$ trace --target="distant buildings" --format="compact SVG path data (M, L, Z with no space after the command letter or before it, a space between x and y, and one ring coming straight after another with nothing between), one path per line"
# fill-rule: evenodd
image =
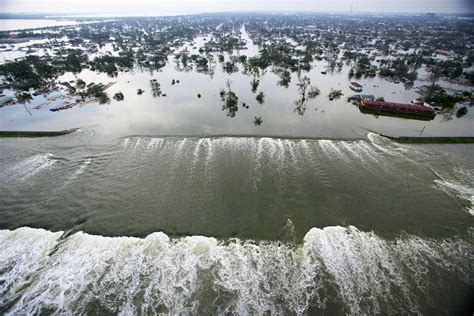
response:
M439 55L445 56L449 56L450 54L448 51L444 50L436 50L436 54Z

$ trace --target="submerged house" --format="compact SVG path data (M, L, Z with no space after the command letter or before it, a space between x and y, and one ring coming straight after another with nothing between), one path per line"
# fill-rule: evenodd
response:
M363 88L363 86L356 82L351 82L350 85L350 89L351 89L356 92L362 92Z
M427 106L412 104L408 104L370 100L366 99L359 102L359 108L362 113L373 114L373 115L392 116L406 118L410 119L427 120L432 120L436 115L435 111L431 107Z
M13 103L14 100L13 97L5 96L1 95L3 96L0 96L0 107L2 107Z
M375 100L375 96L373 95L367 95L364 94L360 95L355 95L350 98L355 101L370 100Z

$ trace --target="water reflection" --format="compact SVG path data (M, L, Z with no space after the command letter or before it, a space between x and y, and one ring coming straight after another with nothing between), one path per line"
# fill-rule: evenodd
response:
M249 61L258 50L251 41L247 41L247 49L234 52L233 58L228 52L201 54L195 49L189 48L187 53L180 53L167 57L165 66L158 71L144 71L138 67L126 72L118 72L114 80L115 84L105 89L111 100L103 105L85 104L54 113L48 110L62 106L60 98L50 103L43 96L39 96L24 105L6 106L0 110L0 130L60 130L88 125L101 126L104 132L118 136L136 134L212 135L217 134L295 136L303 137L358 138L369 129L392 135L415 135L426 124L424 135L473 135L472 123L473 115L471 110L460 119L448 120L441 116L428 123L391 117L366 115L350 104L345 97L329 102L327 97L319 96L318 111L306 111L311 102L311 97L320 94L327 96L331 91L340 90L346 97L354 94L349 88L348 72L352 68L344 66L340 72L326 72L327 61L311 61L312 70L288 74L281 70L263 71L250 65ZM418 97L414 89L407 90L401 85L375 77L363 79L364 93L408 103ZM88 83L107 83L111 81L107 74L84 70L78 74L68 73L58 78L62 83L80 79ZM222 66L229 62L239 70L227 73ZM261 92L264 105L260 106L257 97ZM225 83L231 82L231 95ZM159 90L153 89L154 82L159 83ZM224 99L219 94L224 85ZM259 117L265 124L255 124ZM25 111L25 107L31 112L31 116ZM3 91L7 96L13 92ZM111 98L119 93L120 98ZM63 92L53 92L59 95Z
M413 115L402 113L398 113L379 111L374 109L370 109L362 107L359 107L360 112L364 114L368 114L373 115L376 119L380 116L393 117L407 119L413 120L428 121L432 121L434 118L434 116L430 117L417 115Z
M310 78L306 76L298 77L298 81L297 86L301 97L294 102L295 106L295 112L302 116L305 113L307 100L316 98L320 94L320 90L315 86L311 86L311 82Z

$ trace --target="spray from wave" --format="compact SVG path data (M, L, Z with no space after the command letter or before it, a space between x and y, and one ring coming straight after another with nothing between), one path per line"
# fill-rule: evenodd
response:
M132 314L164 313L171 314L264 314L300 314L316 312L359 314L396 313L424 313L440 307L431 297L434 292L442 290L446 277L455 278L464 284L473 284L472 277L469 273L472 250L470 243L462 239L431 240L407 235L392 241L386 240L371 232L363 232L354 227L336 227L314 228L307 233L302 244L232 239L225 241L199 236L172 238L163 233L154 233L143 239L130 237L102 237L79 232L61 240L61 234L29 228L21 228L14 231L0 231L0 276L1 310L12 314L69 313L73 314L106 312ZM290 219L287 226L291 229L292 224Z
M6 174L8 178L16 179L20 181L24 181L35 175L45 169L52 167L57 161L56 159L52 159L53 155L50 153L43 154L37 154L29 158L25 159L6 171Z
M471 171L460 168L454 168L453 170L454 172L449 176L444 176L437 172L433 170L440 179L434 180L438 187L444 190L447 194L454 194L458 197L469 202L470 206L466 207L467 211L472 215L474 215L474 176Z

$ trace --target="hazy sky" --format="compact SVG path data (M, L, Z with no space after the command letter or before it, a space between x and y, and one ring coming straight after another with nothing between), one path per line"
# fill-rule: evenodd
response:
M230 11L323 11L346 12L350 10L351 6L353 11L382 12L430 12L447 13L474 12L474 0L334 0L330 1L326 0L214 0L0 0L0 12L33 13L95 14L112 15L156 15Z

